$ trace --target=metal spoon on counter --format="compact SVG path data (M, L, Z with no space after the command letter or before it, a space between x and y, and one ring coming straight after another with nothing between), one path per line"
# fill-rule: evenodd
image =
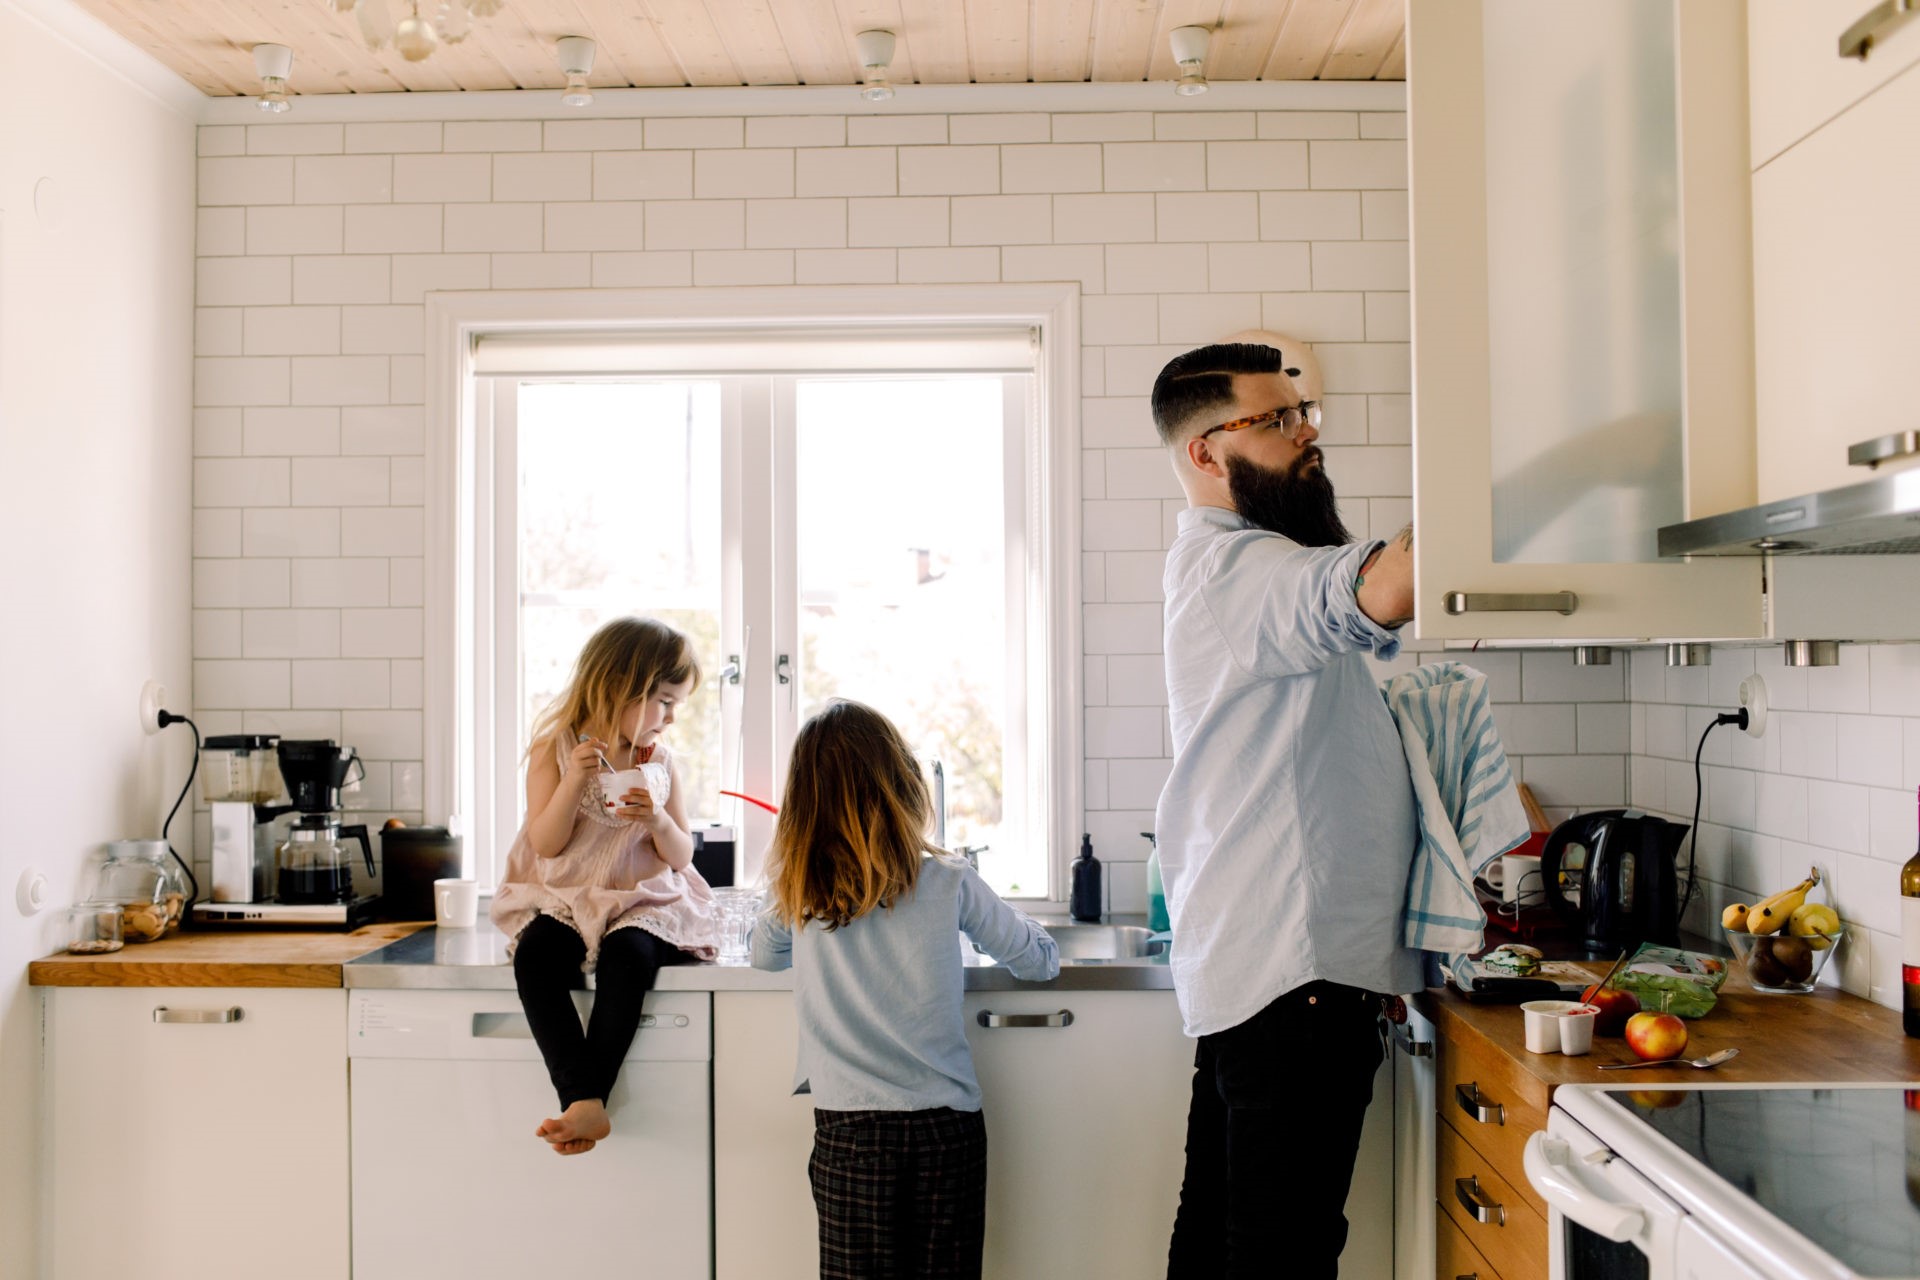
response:
M1715 1067L1736 1057L1740 1051L1737 1047L1730 1047L1702 1057L1691 1059L1672 1059L1637 1062L1598 1064L1599 1070L1632 1069L1646 1067L1658 1067L1682 1065L1702 1069Z

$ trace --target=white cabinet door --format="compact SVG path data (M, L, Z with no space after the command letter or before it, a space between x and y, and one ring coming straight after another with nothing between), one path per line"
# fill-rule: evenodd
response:
M1920 60L1920 30L1909 28L1890 34L1884 44L1876 44L1866 61L1838 56L1838 38L1875 5L1875 0L1749 0L1749 75L1751 102L1751 165L1756 170Z
M1408 16L1417 626L1421 638L1542 640L1753 637L1762 634L1760 565L1741 561L1657 562L1657 528L1753 501L1752 368L1744 19L1738 0L1623 0L1605 5L1540 5L1530 0L1421 0Z
M810 1280L817 1275L817 1222L807 1170L813 1142L813 1104L810 1095L792 1096L797 1030L794 998L791 992L719 992L714 993L714 1192L716 1280Z
M44 1179L48 1197L47 1276L52 1280L92 1280L125 1273L153 1280L249 1280L267 1273L283 1280L346 1280L349 1270L347 1063L344 990L48 988L44 1071L49 1111Z

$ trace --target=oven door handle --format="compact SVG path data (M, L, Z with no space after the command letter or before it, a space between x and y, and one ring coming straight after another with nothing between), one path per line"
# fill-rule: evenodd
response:
M1550 1205L1578 1224L1612 1241L1627 1242L1643 1231L1645 1213L1637 1207L1617 1204L1594 1194L1583 1185L1569 1164L1571 1150L1564 1140L1552 1137L1546 1131L1535 1131L1524 1146L1523 1165L1528 1181Z

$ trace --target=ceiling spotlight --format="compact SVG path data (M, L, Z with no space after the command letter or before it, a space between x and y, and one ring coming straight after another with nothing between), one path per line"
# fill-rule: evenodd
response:
M260 78L262 90L256 104L261 111L276 114L287 112L290 106L287 96L287 80L292 64L292 50L285 45L264 43L253 47L252 51L257 72Z
M439 42L438 34L433 24L421 17L417 0L408 15L396 25L393 37L394 47L407 60L413 62L421 61L431 55Z
M574 107L585 107L591 105L593 97L586 78L592 69L597 49L595 41L588 37L569 36L559 38L556 44L559 66L567 78L562 98L563 104Z
M1210 30L1205 26L1189 25L1171 30L1170 37L1173 55L1181 74L1176 84L1176 92L1184 97L1205 93L1209 86L1202 69L1210 38Z
M896 40L893 32L884 30L867 30L856 34L856 49L860 60L863 84L861 95L868 102L885 102L895 95L888 78L888 70L894 53Z

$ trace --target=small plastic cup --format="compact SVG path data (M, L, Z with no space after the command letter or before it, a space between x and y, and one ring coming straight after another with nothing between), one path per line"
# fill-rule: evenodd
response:
M1572 1056L1583 1055L1590 1051L1599 1010L1597 1006L1580 1004L1557 1015L1556 1020L1561 1053Z
M1579 1002L1563 1000L1537 1000L1522 1003L1520 1007L1523 1013L1525 1047L1530 1052L1538 1054L1561 1052L1560 1016L1571 1009L1583 1007Z

